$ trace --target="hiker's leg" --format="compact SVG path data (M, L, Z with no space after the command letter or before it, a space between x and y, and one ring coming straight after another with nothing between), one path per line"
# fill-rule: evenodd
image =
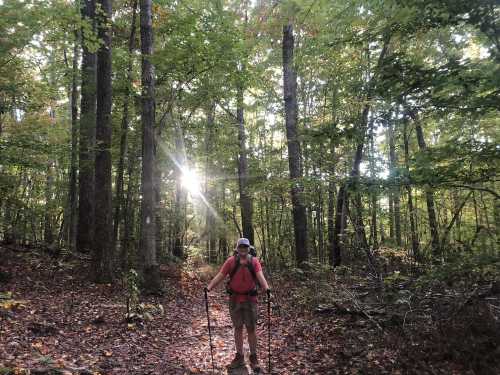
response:
M257 350L257 337L255 327L247 327L248 341L250 349L250 353L252 354L256 354Z
M258 313L257 304L253 302L247 302L245 306L245 325L247 330L249 347L250 347L250 353L255 355L257 350L257 345L256 326L258 317Z
M243 326L239 327L235 327L234 329L234 333L235 343L237 353L242 354L243 354Z

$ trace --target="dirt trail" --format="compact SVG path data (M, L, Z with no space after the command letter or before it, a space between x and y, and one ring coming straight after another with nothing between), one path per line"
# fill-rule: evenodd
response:
M151 313L151 318L132 323L124 321L126 305L123 288L119 285L95 285L85 280L86 270L80 265L70 265L47 259L44 255L26 251L7 251L2 249L6 261L2 263L1 270L8 271L12 278L8 282L0 284L0 292L9 293L11 300L21 302L13 307L0 309L0 367L15 369L22 374L34 369L47 374L56 370L66 374L165 374L180 375L213 373L210 355L208 331L203 291L204 282L200 281L197 268L189 272L164 270L167 290L165 296L148 298L140 301L150 306L162 306L163 313L157 312ZM233 334L223 286L209 294L215 369L216 374L226 373L225 366L234 356ZM263 369L267 368L267 316L261 315L258 332L260 338L258 351ZM265 314L265 306L261 305L261 313ZM273 346L280 346L278 342L273 340ZM246 374L244 370L233 374ZM245 344L246 354L249 347Z

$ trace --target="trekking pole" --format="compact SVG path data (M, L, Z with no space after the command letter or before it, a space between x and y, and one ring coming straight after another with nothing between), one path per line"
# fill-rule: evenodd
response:
M208 326L209 337L210 349L212 365L212 369L214 373L215 371L214 361L213 354L213 350L211 334L211 329L209 313L208 298L208 289L204 287L205 304L207 316Z
M271 308L270 295L270 291L268 288L267 293L267 300L268 320L268 374L271 374Z

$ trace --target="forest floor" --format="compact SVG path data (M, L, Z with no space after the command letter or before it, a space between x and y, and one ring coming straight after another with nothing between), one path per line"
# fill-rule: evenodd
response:
M126 320L126 289L122 283L96 285L87 281L88 262L77 259L63 261L49 257L40 250L0 247L0 354L0 374L208 374L212 372L203 287L216 270L205 265L190 264L184 267L161 266L166 290L162 296L141 298L142 318ZM271 330L272 374L500 374L499 324L500 296L497 284L476 285L472 288L427 292L422 296L399 290L392 304L380 299L369 282L362 282L363 278L322 276L291 274L286 279L277 275L271 276L273 292ZM232 331L223 288L209 294L215 369L216 374L225 373L225 366L234 354ZM266 304L262 301L258 328L260 360L264 373L268 373L267 320ZM249 373L243 369L233 374Z

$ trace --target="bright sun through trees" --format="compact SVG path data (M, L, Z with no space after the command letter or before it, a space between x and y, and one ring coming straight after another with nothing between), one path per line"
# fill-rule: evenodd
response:
M187 190L188 190L191 195L196 196L200 195L201 193L201 184L200 179L196 172L187 168L182 168L182 173L181 182L183 187Z

